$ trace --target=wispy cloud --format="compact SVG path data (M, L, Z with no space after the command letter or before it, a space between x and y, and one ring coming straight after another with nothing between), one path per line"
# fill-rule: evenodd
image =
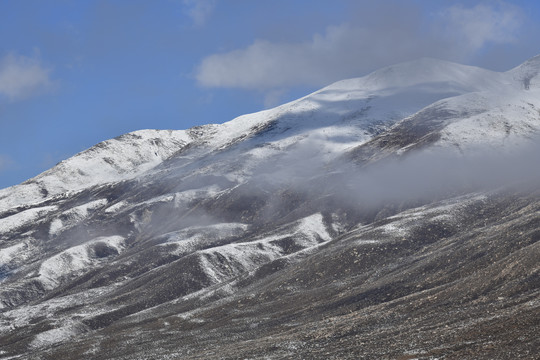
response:
M479 4L473 7L468 8L459 4L446 9L441 14L448 27L448 32L452 32L456 36L466 45L472 50L477 50L489 43L502 43L515 42L519 28L523 21L523 14L520 8L516 6L502 2L494 2L489 4Z
M214 10L217 0L183 0L183 3L186 9L187 14L191 17L193 21L196 26L203 26L206 22Z
M0 96L4 96L13 101L23 99L28 97L43 89L50 87L52 83L49 76L50 70L42 66L38 57L32 58L13 53L9 53L0 59Z
M518 7L501 2L492 2L471 7L456 5L426 17L421 8L406 7L393 1L391 10L387 2L382 2L388 6L381 5L368 7L356 20L334 26L327 27L323 33L314 35L308 42L272 42L259 39L246 48L211 55L203 59L196 71L196 77L199 84L206 87L254 89L268 91L296 86L322 86L337 80L363 75L380 67L425 56L458 61L465 61L489 44L502 44L514 41L520 29L521 12Z

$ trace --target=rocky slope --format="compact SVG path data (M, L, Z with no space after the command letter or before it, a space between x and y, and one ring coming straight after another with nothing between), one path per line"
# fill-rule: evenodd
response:
M141 130L97 145L22 184L0 191L0 358L34 359L253 358L386 358L399 359L428 358L534 358L540 321L539 272L540 175L535 164L540 124L539 56L503 74L428 58L382 69L362 78L341 81L298 100L267 111L243 116L226 123L176 131Z

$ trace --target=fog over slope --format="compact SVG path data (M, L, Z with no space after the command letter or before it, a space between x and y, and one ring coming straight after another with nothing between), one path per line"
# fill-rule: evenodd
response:
M540 55L507 72L500 73L433 59L423 59L384 68L362 78L340 81L291 103L222 123L181 130L141 130L99 144L21 184L0 191L0 358L48 359L232 358L532 358L540 323L538 265L540 211L538 154L540 149L540 60Z

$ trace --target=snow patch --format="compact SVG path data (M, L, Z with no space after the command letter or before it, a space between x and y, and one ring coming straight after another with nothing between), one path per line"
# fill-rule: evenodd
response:
M72 208L68 210L61 213L58 218L55 218L51 223L49 230L49 235L57 235L63 228L67 226L71 226L85 219L91 212L104 206L109 202L105 199L99 199L82 205L80 205Z
M297 231L303 233L309 237L310 242L316 241L318 237L325 241L331 240L331 236L328 232L326 227L324 223L322 214L318 213L305 218L301 220L298 225Z
M32 208L7 217L0 220L0 234L3 233L15 230L31 222L35 222L39 219L45 216L49 213L53 211L57 210L58 206L43 206L45 207Z
M163 242L157 246L175 246L175 249L170 251L173 255L184 255L202 248L219 244L234 236L238 236L245 232L249 226L241 223L220 223L207 226L199 226L191 227L171 233L166 234L161 237Z
M445 108L456 112L455 118L449 119L448 123L441 132L441 137L437 145L445 147L457 147L462 151L466 149L470 152L480 145L487 145L494 149L507 150L521 146L532 135L540 131L540 88L529 91L522 91L516 94L516 90L500 90L496 92L485 92L465 95L451 99L445 103Z
M289 256L318 246L322 243L329 241L331 237L326 228L322 214L318 213L300 220L280 230L275 234L260 237L248 242L235 243L218 246L197 252L202 266L209 277L218 283L242 273L252 272L261 266L276 259Z
M193 140L187 132L182 130L139 130L98 144L60 163L51 169L24 183L0 191L0 208L11 208L22 205L38 203L44 200L69 191L76 191L88 188L92 186L130 179L141 174L158 165L182 149Z
M16 255L20 254L23 251L27 248L27 244L23 242L14 245L6 248L0 249L0 266L10 264L8 263L12 262Z
M96 266L102 262L102 257L97 253L101 247L112 248L114 252L119 253L124 249L124 243L125 239L121 236L110 236L97 238L84 244L72 247L42 262L38 272L39 274L39 279L48 291L58 286L64 278L70 278L80 275ZM109 251L104 254L112 253Z
M104 212L107 214L112 214L116 213L129 204L125 201L121 201L117 203L112 205L107 208L106 208Z
M82 323L76 322L69 322L60 327L56 328L37 334L34 339L30 344L30 348L38 348L47 347L68 340L84 331L86 327Z
M60 232L60 231L64 226L62 220L58 218L56 218L51 222L49 230L49 235L55 235Z

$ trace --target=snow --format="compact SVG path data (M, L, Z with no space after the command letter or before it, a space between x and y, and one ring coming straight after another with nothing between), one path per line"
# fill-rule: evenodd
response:
M61 219L57 218L51 222L49 230L49 235L55 235L60 232L64 225Z
M35 243L35 239L31 237L23 237L19 239L18 238L16 243L10 246L0 249L0 270L4 269L4 274L1 274L2 271L0 271L0 283L9 279L10 275L16 273L20 270L19 267L24 265L27 261L38 254L38 248ZM5 271L9 271L6 275ZM2 306L0 302L0 309Z
M0 219L0 234L3 233L15 230L31 222L35 222L39 219L45 216L49 213L53 211L57 210L57 206L43 206L45 207L40 207L28 209L2 219Z
M107 214L112 214L116 213L128 205L128 202L124 201L121 201L117 203L110 206L106 209L103 211Z
M86 330L80 321L105 313L115 309L112 307L107 307L102 304L96 306L92 304L97 299L117 289L123 283L117 283L112 285L90 289L77 293L65 296L52 298L33 305L25 305L0 313L0 334L6 334L18 328L25 327L32 323L34 319L45 316L54 323L55 328L41 333L36 336L32 342L32 346L37 347L50 345L65 340ZM64 310L71 309L79 307L81 308L74 313L69 313Z
M30 344L30 348L39 348L48 346L62 342L67 340L77 335L82 332L85 327L82 323L72 321L67 323L60 327L54 328L50 330L45 331L41 333L37 334Z
M174 206L177 207L199 198L215 196L221 190L217 185L212 185L195 189L185 190L187 191L178 192L157 197L147 200L139 204L144 204L148 205L160 202L174 202Z
M2 249L0 249L0 265L1 265L9 263L12 259L14 254L15 254L20 251L25 247L25 243L19 243L12 246Z
M54 219L51 223L49 230L49 235L56 235L67 226L72 226L77 223L87 218L90 213L100 208L104 207L108 203L107 199L99 199L94 201L74 207L59 214L59 217ZM67 219L64 221L60 218Z
M107 199L99 199L92 201L75 207L65 213L71 213L76 214L79 216L84 217L88 216L88 213L104 206L108 203Z
M115 214L121 211L129 211L141 207L163 203L173 203L175 208L177 208L190 202L197 199L209 197L216 195L222 190L217 185L212 185L210 186L206 186L196 189L194 189L162 195L148 199L144 201L133 203L126 201L121 201L108 207L103 211L107 214ZM133 221L136 221L135 217L133 217Z
M386 218L384 221L391 221L380 225L377 222L366 225L359 226L353 231L348 234L347 238L353 239L358 244L368 244L380 242L380 240L373 240L382 232L386 238L403 238L411 233L418 224L435 223L442 222L446 224L452 224L460 227L461 217L467 207L474 203L482 202L487 200L486 194L480 193L472 193L472 194L461 196L437 203L437 206L431 206L427 205L407 210L395 215Z
M190 139L185 131L174 131L143 130L131 133L118 138L106 141L75 156L59 164L49 172L42 174L35 179L47 184L47 190L54 191L58 187L63 192L67 184L71 185L70 190L82 187L87 187L91 184L111 182L129 178L142 173L155 166L182 148Z
M322 214L318 213L303 219L299 221L297 229L298 232L306 235L309 240L308 245L318 241L318 237L324 241L328 241L332 238L328 232L324 223Z
M397 236L403 236L407 234L409 229L405 226L406 221L404 220L399 220L401 221L397 221L378 227L378 228L385 232L387 234ZM409 220L411 219L407 219L405 220Z
M280 245L280 240L284 240L289 238L293 239L295 245L304 250L318 246L322 243L329 241L331 237L324 224L322 215L317 213L300 220L296 222L291 226L278 229L278 234L271 234L263 235L251 241L228 244L214 247L197 252L202 266L209 277L213 279L217 283L241 273L253 271L262 265L276 259L290 255Z
M248 225L240 223L220 223L207 226L194 226L179 231L166 234L162 236L164 242L157 246L175 246L174 250L169 251L173 254L180 255L190 253L199 249L221 243L232 237L241 235L248 229Z
M26 250L28 246L28 244L24 242L19 243L6 248L0 249L0 267L3 266L7 265L14 261L16 257L20 254L24 252L25 248Z
M441 138L436 145L443 146L458 146L461 150L481 145L487 145L494 149L503 146L507 148L516 147L523 143L533 134L540 130L540 89L528 91L519 91L519 97L514 91L485 92L465 95L446 101L445 107L452 111L456 111L456 117L448 121L448 125L441 131Z
M99 184L103 184L132 178L156 166L185 147L192 139L186 131L180 130L142 130L130 133L117 138L105 141L62 162L51 169L24 183L0 191L0 209L11 208L25 204L37 203L56 195L69 191L76 191Z
M103 243L115 249L119 254L124 248L124 243L125 239L121 236L110 236L108 237L100 237L81 245L78 245L65 250L56 255L49 258L42 262L38 271L39 279L47 290L51 290L61 284L63 278L68 277L70 278L81 274L88 271L103 261L92 255L92 246L98 243Z
M540 89L540 81L539 77L540 69L540 55L537 55L524 63L513 69L507 72L508 76L512 78L517 86L522 89L527 90L536 89Z
M282 239L294 235L301 235L305 240L304 244L309 245L314 245L319 243L319 238L323 241L329 241L331 237L327 230L323 220L323 216L319 213L315 213L315 214L299 220L293 223L292 227L286 226L280 229L277 229L275 233L271 235L263 235L257 238L257 241L268 242ZM248 242L249 244L254 242Z

